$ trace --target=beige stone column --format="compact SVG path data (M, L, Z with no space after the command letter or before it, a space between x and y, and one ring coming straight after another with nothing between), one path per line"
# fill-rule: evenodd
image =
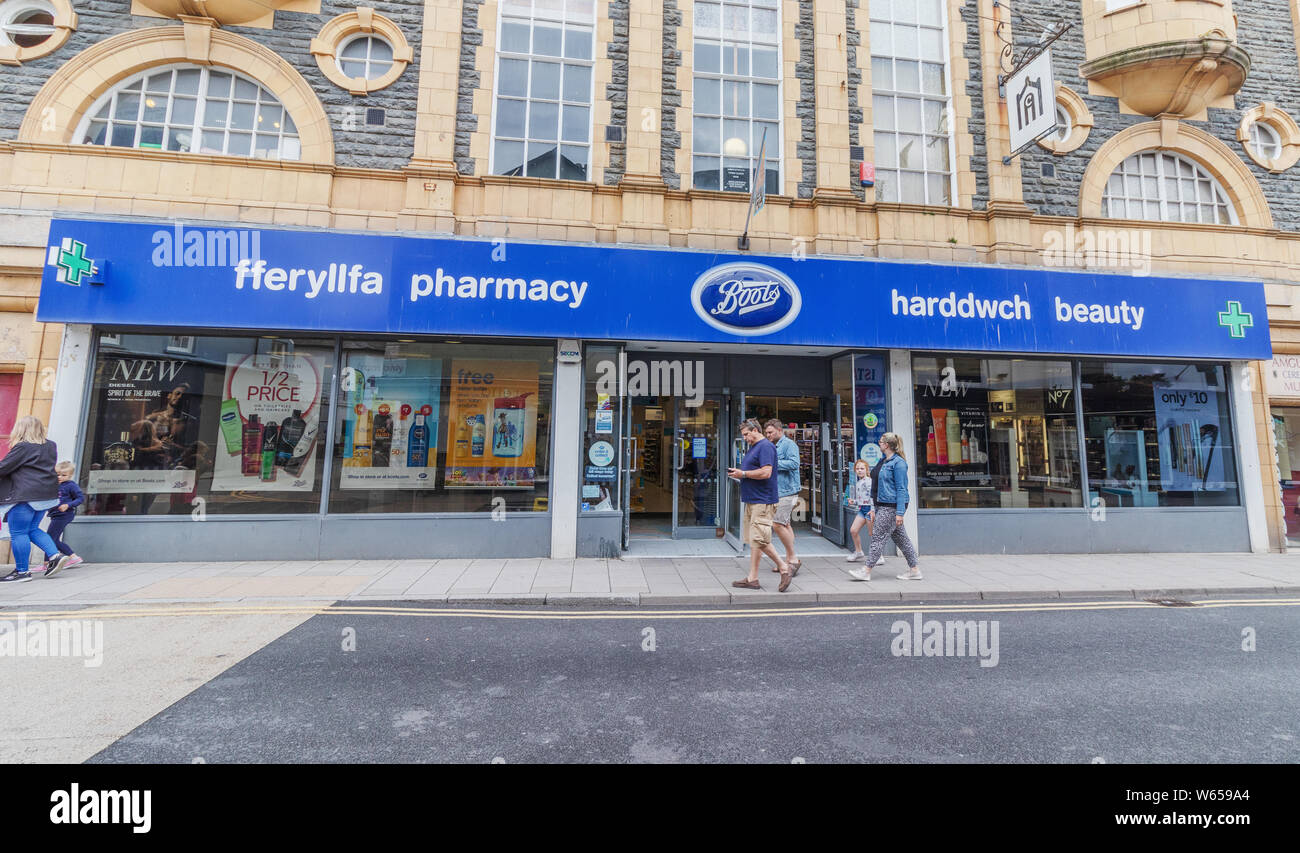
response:
M662 179L661 156L661 137L663 118L663 5L661 0L631 0L629 9L628 100L626 138L626 171L620 184L622 213L616 235L620 242L654 243L666 245L668 241L664 195L667 189ZM691 5L683 2L683 16L691 14Z
M862 254L862 240L856 229L857 198L850 189L850 157L847 28L846 10L843 0L814 0L814 66L816 97L815 119L816 123L817 182L814 192L814 207L816 226L815 251L819 253Z
M1007 41L1013 40L1011 25L1011 0L979 0L979 25L987 155L990 262L1034 263L1035 247L1031 245L1030 209L1024 204L1021 161L1016 157L1007 165L1003 160L1012 154L1007 102L999 93L998 77L1004 73L1002 53Z
M399 219L405 227L449 232L454 230L453 208L457 173L453 158L456 120L462 21L462 0L426 0L420 51L416 130L412 160L407 169L407 183L405 207Z

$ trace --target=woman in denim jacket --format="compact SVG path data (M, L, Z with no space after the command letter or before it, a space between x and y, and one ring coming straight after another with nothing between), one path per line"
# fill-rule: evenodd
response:
M871 519L871 542L866 568L849 572L856 580L871 581L870 572L881 560L885 540L891 537L909 566L909 572L898 575L898 579L911 580L922 580L915 548L903 526L903 519L909 501L907 464L901 452L901 439L896 433L885 433L878 442L884 456L871 473L874 510Z

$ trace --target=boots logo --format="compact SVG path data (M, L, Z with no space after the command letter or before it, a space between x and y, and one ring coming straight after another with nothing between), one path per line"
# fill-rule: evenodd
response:
M771 334L784 328L796 319L801 309L801 294L791 278L773 268L749 263L735 263L712 268L697 278L692 291L692 304L698 316L715 329L735 335L756 336Z

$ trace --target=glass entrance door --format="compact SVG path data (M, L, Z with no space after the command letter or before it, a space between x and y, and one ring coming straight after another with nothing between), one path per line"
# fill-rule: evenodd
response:
M823 537L837 545L843 546L846 538L844 504L844 492L846 483L843 474L845 462L845 444L841 419L841 398L837 395L823 400L821 432L822 496L821 531Z
M722 465L724 478L726 468L740 467L746 449L744 440L740 437L738 426L746 411L745 393L741 392L737 396L728 398L728 409L727 426L724 432L726 437L725 456ZM743 508L740 500L739 481L727 477L726 482L726 492L725 509L726 516L725 535L726 541L739 551L743 549L744 543L741 531Z
M690 400L676 398L673 448L674 486L673 538L714 538L720 525L720 483L725 474L725 468L720 471L722 400L710 397L697 406L687 405Z

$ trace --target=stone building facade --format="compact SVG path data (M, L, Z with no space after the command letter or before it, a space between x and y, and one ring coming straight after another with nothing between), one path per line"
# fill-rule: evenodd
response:
M1149 248L1149 272L1158 275L1241 278L1265 282L1275 352L1300 355L1300 126L1300 3L1295 0L916 0L755 0L734 6L677 0L385 0L363 7L327 0L273 0L254 16L237 0L209 0L202 18L181 0L0 0L0 25L25 19L50 36L33 46L0 40L0 371L23 376L17 412L49 417L64 331L34 319L51 216L105 217L734 251L744 221L759 124L778 128L765 208L750 227L750 251L1033 267L1052 265L1044 251L1067 230L1121 235ZM86 144L91 110L133 78L161 68L235 71L261 85L293 118L298 140L278 156L252 157L197 146ZM589 69L590 91L566 90L556 110L577 116L570 154L562 141L534 156L532 125L515 148L505 136L503 61L536 63L553 56ZM1221 195L1222 220L1117 216L1107 182L1135 156L1167 151ZM1052 47L1058 104L1070 126L1021 153L1011 151L1001 77L1043 31L1067 25ZM519 48L513 25L554 12L578 36L592 32L591 48ZM385 83L341 74L345 46L369 35L389 43ZM1274 460L1273 405L1300 405L1300 397L1270 399L1264 368L1250 372L1259 455ZM1271 547L1285 548L1286 509L1276 465L1263 465ZM726 41L743 19L744 57ZM878 183L868 188L858 180L861 165L874 166ZM1165 98L1140 96L1135 86L1144 76ZM708 92L721 92L722 107L704 106ZM772 53L770 82L757 69ZM1186 44L1177 60L1161 45ZM528 152L510 175L512 151ZM703 139L722 126L721 146Z

